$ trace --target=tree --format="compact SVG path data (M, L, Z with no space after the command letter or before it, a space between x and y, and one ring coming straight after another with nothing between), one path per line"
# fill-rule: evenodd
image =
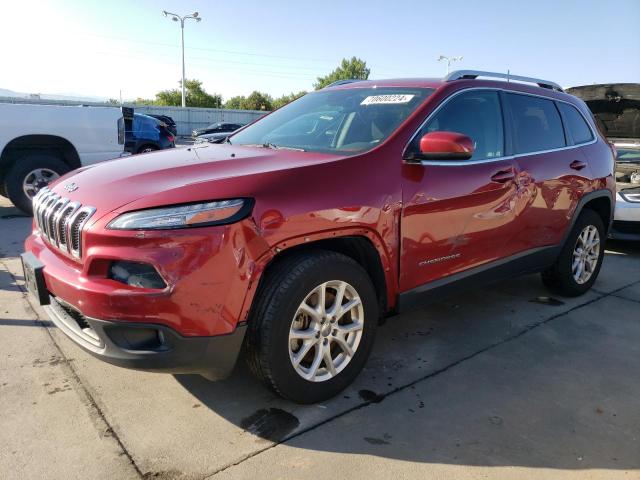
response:
M194 79L185 79L185 87L186 105L190 107L211 108L222 108L222 97L218 94L210 94L205 91L202 86L202 82ZM162 90L156 94L156 99L153 103L157 105L166 106L181 106L181 89ZM181 80L179 83L181 87Z
M246 97L242 96L236 96L227 100L224 105L224 108L229 109L242 109L242 104Z
M367 67L366 62L356 57L353 57L349 60L344 58L339 66L334 71L323 77L318 77L314 87L317 90L321 89L334 82L339 80L356 79L367 80L370 74L370 69Z
M288 95L284 95L278 98L273 100L272 104L273 110L281 107L307 94L307 91L301 91L297 93L291 93Z
M273 108L272 103L273 99L270 95L256 91L254 91L245 99L244 99L241 105L241 108L247 110L272 110Z
M273 110L273 99L270 95L260 92L254 90L248 97L242 96L231 97L225 104L225 108L230 109L255 110Z

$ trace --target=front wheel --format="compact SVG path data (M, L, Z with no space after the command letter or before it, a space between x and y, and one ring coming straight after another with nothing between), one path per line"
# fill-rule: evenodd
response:
M352 259L334 252L316 251L293 256L283 261L269 273L256 297L256 302L250 320L246 347L249 366L262 381L282 396L298 403L312 403L325 400L335 395L351 383L363 367L371 350L378 321L378 309L374 287L366 271Z
M604 225L600 216L593 210L585 209L580 214L574 225L556 262L551 268L542 273L543 282L552 292L571 297L581 295L591 288L599 273L604 256L604 241L606 237Z

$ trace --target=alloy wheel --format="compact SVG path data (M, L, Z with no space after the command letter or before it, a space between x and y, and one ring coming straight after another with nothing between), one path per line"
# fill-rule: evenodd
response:
M305 380L316 382L329 380L339 374L353 359L361 340L364 326L364 311L361 299L354 287L344 281L334 280L323 283L312 290L299 305L291 324L289 335L289 356L295 371Z
M581 232L578 237L573 251L572 274L575 281L579 284L583 284L589 281L596 269L600 253L600 236L597 228L592 225L587 225Z

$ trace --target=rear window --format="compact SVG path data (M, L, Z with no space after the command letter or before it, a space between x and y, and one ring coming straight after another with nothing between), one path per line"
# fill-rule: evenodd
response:
M572 139L574 144L580 144L588 142L593 139L593 134L586 121L576 108L571 105L564 103L557 103L558 107L562 113L565 121L565 126Z
M521 154L549 150L566 146L563 127L559 113L553 101L534 96L515 94L506 94L514 129L514 146L516 153Z

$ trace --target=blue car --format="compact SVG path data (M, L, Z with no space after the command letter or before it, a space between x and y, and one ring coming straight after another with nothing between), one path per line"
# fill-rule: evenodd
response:
M175 136L169 129L166 123L151 116L135 113L131 125L131 129L125 130L125 150L133 154L142 153L146 153L158 150L175 147Z

